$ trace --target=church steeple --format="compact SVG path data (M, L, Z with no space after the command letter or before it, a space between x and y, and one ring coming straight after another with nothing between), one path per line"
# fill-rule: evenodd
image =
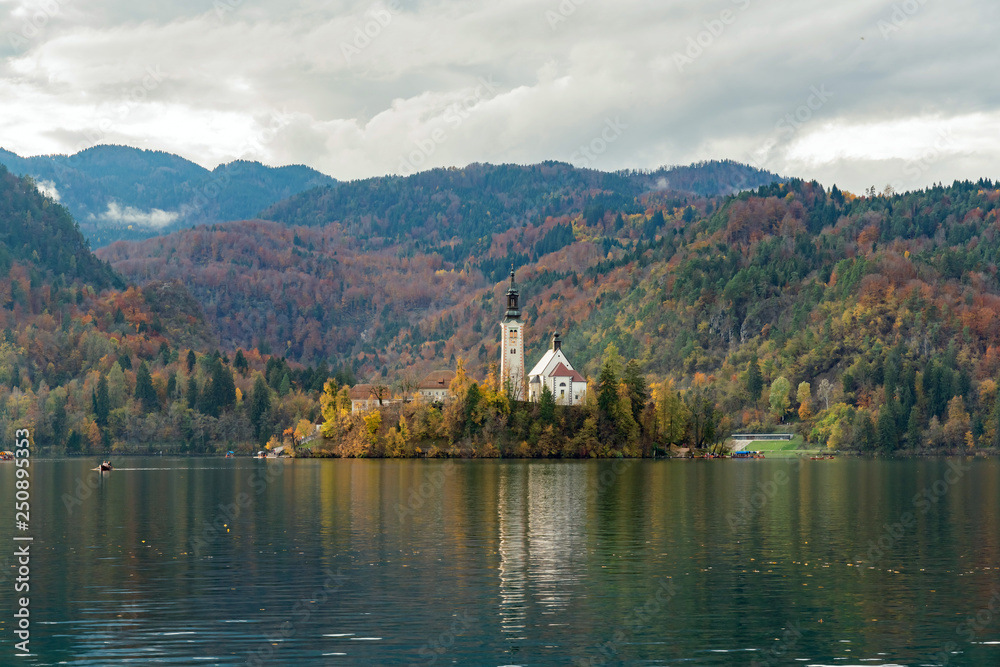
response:
M506 293L507 297L507 308L506 317L509 319L520 319L519 296L519 292L515 280L515 273L512 265L510 276L510 284Z
M525 325L521 318L519 299L520 293L515 281L515 275L513 265L510 274L510 283L507 292L507 306L504 319L500 323L501 377L505 384L509 383L515 400L523 400L525 395L524 330Z

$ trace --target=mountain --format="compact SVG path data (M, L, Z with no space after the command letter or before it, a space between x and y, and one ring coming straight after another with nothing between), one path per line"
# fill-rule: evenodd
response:
M310 188L332 185L334 180L305 166L268 167L256 162L237 161L209 170L172 154L120 146L100 145L70 156L58 155L23 158L0 148L0 162L15 174L31 176L42 190L65 205L80 224L81 229L96 248L121 239L141 239L193 225L252 218L260 211L274 203Z
M645 212L644 196L655 191L676 201L692 195L707 197L725 195L782 180L779 176L731 161L702 163L686 167L663 168L652 172L638 171L607 173L551 161L531 166L475 164L462 168L434 169L407 177L391 176L360 180L309 190L276 204L261 213L259 217L288 225L319 226L334 223L357 239L372 239L371 249L384 242L403 243L417 251L438 253L445 261L460 263L468 258L481 256L495 236L511 229L543 224L546 219L582 212L589 222L601 218L607 210L629 215Z
M87 284L99 290L108 287L124 287L124 281L105 263L99 260L90 252L89 246L67 209L41 194L30 179L16 177L0 164L0 274L9 274L14 262L29 267L37 277L32 282L39 282L44 278L65 285L76 283Z
M524 267L567 246L592 258L631 245L630 232L650 241L668 221L693 219L697 207L719 206L723 198L707 199L688 192L654 188L676 177L688 185L729 192L735 187L717 185L722 176L771 182L775 176L730 163L713 163L682 169L610 174L551 163L527 167L472 165L464 169L435 170L406 178L391 177L340 184L333 188L311 190L272 207L268 214L277 219L201 227L135 243L117 243L101 249L99 255L136 283L163 279L183 282L200 303L223 341L248 349L262 346L301 362L338 361L389 344L397 333L505 278L513 262ZM412 348L410 358L422 355Z
M733 429L793 428L816 444L891 452L899 448L1000 446L1000 186L992 181L962 182L915 192L860 196L793 178L730 195L731 186L717 183L705 195L669 189L670 172L601 174L549 163L530 167L476 165L410 177L376 179L303 193L268 210L271 220L204 227L141 243L118 243L99 254L133 280L176 279L189 287L225 346L259 345L292 359L345 365L362 379L411 377L464 360L473 377L483 378L499 353L496 324L502 314L506 272L515 263L527 330L527 358L540 357L553 330L563 332L563 350L592 381L621 353L654 385L649 412L635 404L633 423L648 441L671 442L662 424L682 424L676 441L700 446ZM540 437L523 430L529 453ZM686 174L703 184L695 168Z

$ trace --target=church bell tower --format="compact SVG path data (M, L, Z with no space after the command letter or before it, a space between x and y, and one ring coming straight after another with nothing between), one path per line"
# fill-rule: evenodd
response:
M513 397L517 400L524 400L526 379L524 357L524 324L521 319L521 313L519 303L519 291L516 285L513 266L510 275L510 284L506 293L507 301L507 310L504 318L500 324L501 330L501 378L503 382L510 381L513 392Z

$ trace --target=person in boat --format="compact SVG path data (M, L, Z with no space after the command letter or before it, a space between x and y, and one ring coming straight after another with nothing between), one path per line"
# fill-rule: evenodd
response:
M113 469L113 467L110 461L105 461L101 463L100 467L101 471L109 471Z

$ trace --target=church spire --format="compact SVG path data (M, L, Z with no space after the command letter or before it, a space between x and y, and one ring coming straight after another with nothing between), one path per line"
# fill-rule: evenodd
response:
M519 292L515 280L515 274L513 265L512 264L510 275L510 283L509 288L506 293L507 295L507 308L506 317L509 319L520 319Z

